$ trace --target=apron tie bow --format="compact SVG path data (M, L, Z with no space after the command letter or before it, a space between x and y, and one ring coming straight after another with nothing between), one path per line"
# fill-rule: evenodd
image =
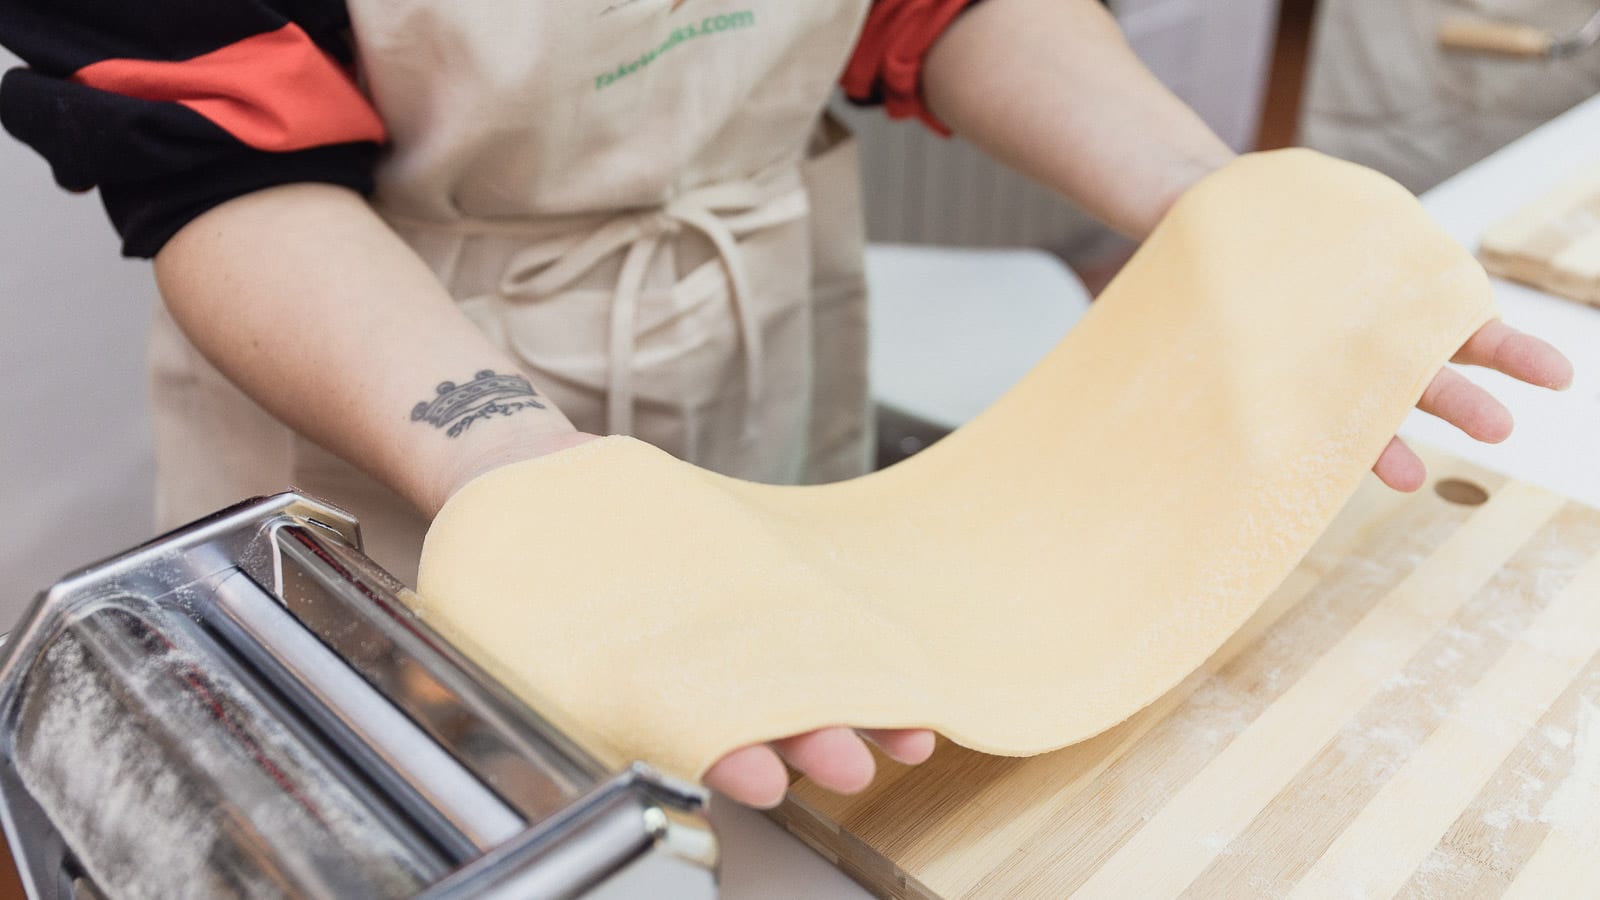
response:
M674 240L687 230L698 233L709 242L727 280L731 306L738 325L744 357L746 398L745 435L754 433L762 396L762 330L738 244L740 237L803 218L808 210L806 193L792 169L784 177L760 183L754 179L716 184L687 191L658 208L622 213L607 220L588 233L532 243L512 256L498 286L501 297L538 300L574 286L604 260L625 251L613 297L609 325L607 404L607 433L626 434L633 432L635 404L633 371L639 298L652 262L664 242Z

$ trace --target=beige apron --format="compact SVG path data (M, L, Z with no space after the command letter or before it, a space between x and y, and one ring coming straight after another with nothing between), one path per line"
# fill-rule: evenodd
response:
M583 2L352 0L349 5L365 84L392 134L392 152L380 168L376 207L433 269L465 311L583 431L632 434L699 465L744 478L774 482L815 482L851 477L867 470L870 441L862 230L853 142L843 128L820 114L860 30L869 0L587 0ZM356 512L370 554L409 581L426 522L398 496L272 419L206 363L163 313L151 339L160 525L173 526L247 496L296 486Z
M1325 0L1318 6L1308 83L1301 111L1300 143L1378 169L1417 193L1428 189L1600 90L1600 48L1555 60L1529 60L1449 51L1438 46L1438 26L1449 17L1468 16L1536 26L1560 35L1576 29L1600 7L1598 0Z

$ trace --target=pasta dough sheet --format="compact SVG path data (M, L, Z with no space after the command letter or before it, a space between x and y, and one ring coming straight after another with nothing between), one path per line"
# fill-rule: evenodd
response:
M1434 225L1404 188L1371 171L1298 149L1244 157L1189 190L1090 312L1034 371L984 414L939 444L888 470L836 485L787 487L742 482L695 468L633 439L614 437L484 474L452 498L429 531L421 564L419 614L541 712L612 764L640 758L681 777L698 777L720 756L743 745L830 725L933 728L971 749L1024 756L1079 742L1123 720L1189 674L1243 622L1295 564L1351 494L1436 370L1493 311L1482 268Z

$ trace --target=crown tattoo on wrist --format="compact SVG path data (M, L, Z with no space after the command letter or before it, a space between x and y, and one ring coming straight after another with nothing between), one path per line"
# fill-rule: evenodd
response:
M526 409L545 409L536 392L526 378L518 374L498 374L490 370L483 370L476 373L471 381L461 384L447 381L437 385L435 399L418 403L411 412L412 422L423 422L445 430L448 438L458 437L480 420L509 416Z

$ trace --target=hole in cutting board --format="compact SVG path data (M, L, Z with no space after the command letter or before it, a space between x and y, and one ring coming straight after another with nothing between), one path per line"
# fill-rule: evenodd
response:
M1489 499L1489 494L1487 490L1472 482L1456 478L1447 478L1436 483L1435 492L1446 501L1462 505L1473 506L1481 505Z

